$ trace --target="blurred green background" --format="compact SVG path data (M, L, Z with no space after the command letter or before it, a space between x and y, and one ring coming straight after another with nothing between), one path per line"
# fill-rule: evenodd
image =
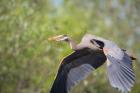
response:
M140 30L140 0L0 0L0 93L49 93L51 87L56 73L57 73L58 67L60 63L60 60L72 52L68 44L64 43L56 42L51 42L47 40L48 37L61 34L66 34L70 36L78 42L79 42L84 34L88 33L96 35L115 41L120 47L128 50L137 57L137 61L134 64L134 68L136 75L136 83L133 88L131 93L140 93ZM119 93L116 89L112 88L109 83L106 74L106 67L105 65L95 71L91 74L87 79L83 81L70 92L72 93Z

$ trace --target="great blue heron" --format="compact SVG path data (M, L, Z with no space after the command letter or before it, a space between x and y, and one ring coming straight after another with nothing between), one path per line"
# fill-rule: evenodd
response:
M56 77L52 87L50 93L68 93L74 85L75 85L79 82L87 77L91 72L99 67L103 64L104 64L107 59L107 73L109 81L112 87L114 87L118 89L122 92L125 93L127 93L132 90L131 89L133 86L135 82L135 77L134 72L132 66L132 60L135 60L135 58L127 54L126 51L118 47L114 42L104 39L103 38L88 34L86 34L82 39L80 43L78 44L74 43L76 42L66 35L61 35L50 38L49 39L49 40L64 41L68 42L73 50L74 50L74 52L62 60Z

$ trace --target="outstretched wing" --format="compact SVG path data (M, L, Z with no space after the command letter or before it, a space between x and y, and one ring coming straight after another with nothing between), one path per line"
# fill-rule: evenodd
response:
M54 82L50 93L68 93L72 87L85 78L90 74L90 72L99 67L106 61L106 58L103 52L104 51L95 51L87 49L83 49L81 50L75 51L75 52L65 58L64 59L60 65L56 78Z
M124 93L128 93L131 89L133 86L135 82L135 77L134 72L132 66L132 60L128 54L123 51L121 51L122 53L121 52L119 56L116 52L116 55L112 55L108 53L107 56L108 61L107 64L108 77L110 82L113 87L117 88ZM121 59L118 59L119 58Z

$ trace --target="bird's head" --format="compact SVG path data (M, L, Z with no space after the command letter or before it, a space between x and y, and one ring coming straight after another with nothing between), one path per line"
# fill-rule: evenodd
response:
M57 35L59 36L55 36L48 38L48 40L59 41L69 41L69 37L66 35Z

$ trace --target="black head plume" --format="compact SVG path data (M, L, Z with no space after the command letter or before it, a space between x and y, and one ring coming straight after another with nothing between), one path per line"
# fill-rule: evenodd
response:
M103 42L99 40L94 39L90 41L92 42L90 43L96 44L94 45L98 44L99 48L102 49L103 49L104 45L104 42Z

